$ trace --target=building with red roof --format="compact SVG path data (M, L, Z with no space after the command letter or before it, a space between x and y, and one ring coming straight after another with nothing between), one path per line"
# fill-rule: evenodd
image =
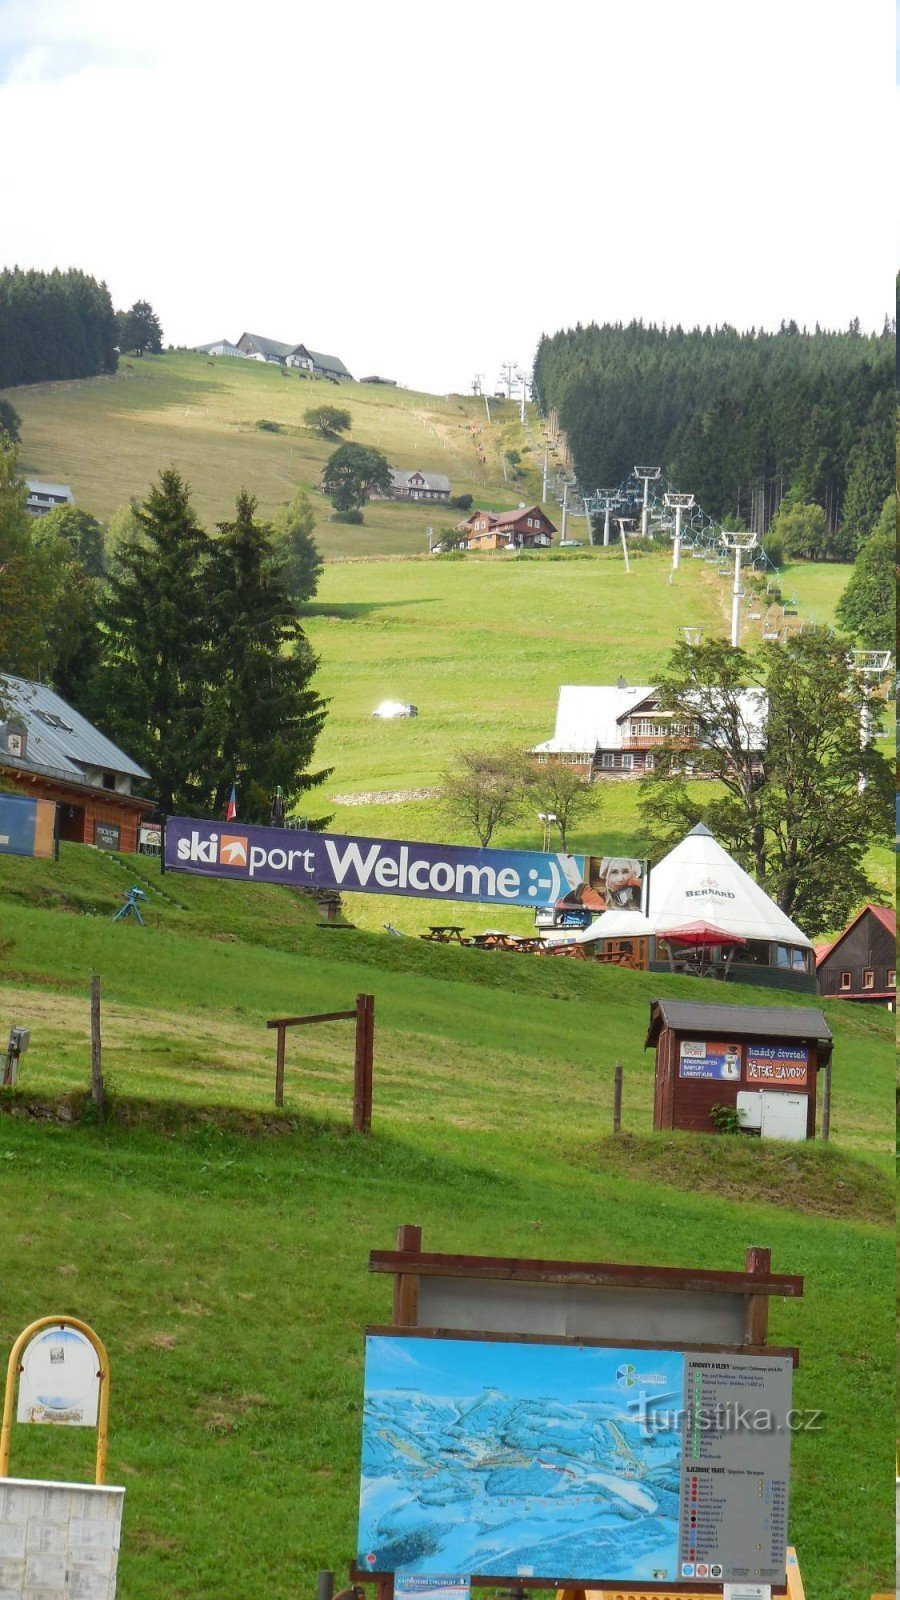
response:
M895 1010L896 988L896 910L868 903L832 943L816 947L816 970L822 996L884 1005Z

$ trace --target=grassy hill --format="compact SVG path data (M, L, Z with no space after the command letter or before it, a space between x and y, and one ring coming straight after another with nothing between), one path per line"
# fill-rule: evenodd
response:
M522 477L505 483L500 452L514 445L526 452L515 402L491 402L493 422L488 425L483 401L470 396L439 397L383 386L331 382L263 363L178 352L123 363L113 376L21 387L6 392L23 419L20 464L23 474L71 483L78 503L103 519L135 495L141 496L161 468L174 463L189 480L199 518L210 526L232 514L236 493L244 486L258 498L263 516L272 514L303 482L312 489L318 518L317 539L326 556L420 551L426 548L425 528L452 526L461 513L439 508L378 502L368 506L362 528L329 523L331 506L318 491L323 466L336 443L321 440L303 424L306 409L326 403L349 410L353 419L349 439L384 450L393 465L446 473L455 494L469 492L488 505L505 508L539 496L541 484L532 450ZM275 422L279 432L260 431L259 421ZM486 461L479 460L476 444L482 445Z
M134 864L68 845L59 864L0 859L0 1018L34 1030L17 1092L0 1097L0 1198L7 1220L0 1249L0 1339L6 1347L29 1319L55 1309L87 1317L108 1342L112 1363L110 1481L127 1484L121 1600L285 1600L310 1591L318 1566L344 1573L354 1545L363 1325L389 1319L389 1286L365 1271L369 1248L390 1246L398 1222L423 1223L427 1248L740 1267L747 1243L771 1245L775 1269L805 1274L805 1299L773 1305L771 1338L802 1346L794 1401L826 1412L821 1432L796 1435L790 1521L810 1596L860 1600L887 1583L892 1549L890 1363L892 1018L837 1003L826 1008L836 1037L832 1144L801 1149L651 1133L652 1057L641 1048L657 977L491 956L314 927L309 904L287 890L172 878L139 863L150 897L145 930L109 918ZM285 1113L272 1110L273 1046L267 1016L345 1005L359 989L376 994L375 1116L371 1141L350 1135L351 1028L333 1023L290 1036ZM12 1471L64 1476L86 1468L91 1439L77 1431L16 1430ZM81 1109L89 1076L88 975L102 974L105 1072L112 1091L111 1114L101 1131ZM610 1139L611 1076L617 1058L625 1067L625 1135ZM710 999L707 984L665 978L665 993ZM765 991L741 990L749 1004L772 999Z

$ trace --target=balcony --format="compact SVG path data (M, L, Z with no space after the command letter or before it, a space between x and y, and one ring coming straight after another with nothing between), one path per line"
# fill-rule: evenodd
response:
M622 737L621 750L626 751L651 750L667 745L677 749L688 749L696 747L697 741L695 736L666 733L643 733L625 730Z

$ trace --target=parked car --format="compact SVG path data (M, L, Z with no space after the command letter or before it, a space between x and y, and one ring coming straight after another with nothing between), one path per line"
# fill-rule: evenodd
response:
M410 718L418 716L418 707L412 704L388 700L384 700L374 710L372 715L384 719Z

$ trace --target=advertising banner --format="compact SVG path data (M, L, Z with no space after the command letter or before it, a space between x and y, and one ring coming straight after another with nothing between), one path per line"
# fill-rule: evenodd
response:
M643 862L623 858L484 849L340 835L175 817L166 820L164 855L165 869L234 879L284 883L299 888L324 888L442 900L529 906L593 903L592 897L601 897L599 906L634 904L639 910L646 880Z
M55 802L10 794L0 794L0 854L7 854L52 859L58 857L57 828L57 806Z
M748 1083L757 1083L770 1088L782 1087L796 1089L807 1087L809 1052L807 1047L779 1044L770 1045L750 1044L746 1045L746 1079Z
M751 1573L769 1583L784 1583L790 1459L791 1358L494 1340L477 1334L468 1339L405 1336L399 1331L367 1337L357 1568L362 1572L433 1576L460 1569L502 1583L538 1580L563 1586L599 1583L671 1584L694 1578L721 1584Z
M687 1079L700 1079L738 1081L741 1076L741 1048L739 1044L714 1041L682 1041L680 1045L679 1077Z

